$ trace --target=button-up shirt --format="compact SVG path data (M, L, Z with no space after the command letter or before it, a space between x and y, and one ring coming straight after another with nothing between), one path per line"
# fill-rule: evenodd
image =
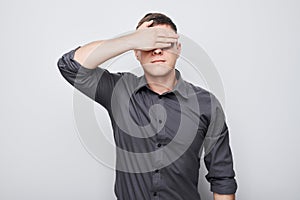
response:
M205 178L211 183L211 191L221 194L232 194L236 192L237 187L233 165L232 155L229 143L229 133L222 108L216 97L210 92L198 86L192 84L182 79L180 72L176 69L176 76L177 82L173 89L162 94L158 94L151 90L147 83L145 76L137 76L129 72L112 73L100 67L93 69L86 69L73 58L77 48L64 54L58 61L58 66L62 75L67 81L84 94L103 106L108 112L111 120L116 148L116 169L115 194L119 200L197 200L201 198L198 189L198 181L201 156L204 148L204 160L208 173Z

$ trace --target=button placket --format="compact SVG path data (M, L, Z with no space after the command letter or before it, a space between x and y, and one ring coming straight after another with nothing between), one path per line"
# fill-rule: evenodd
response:
M151 199L155 200L159 200L158 192L153 192L152 196L154 197Z
M153 171L152 176L153 191L152 196L153 194L153 199L157 199L155 200L159 199L158 195L159 193L159 189L161 185L161 176L159 172L159 169L157 169Z
M160 104L163 109L164 110L158 110L157 115L157 124L158 130L161 130L158 133L159 139L163 140L164 139L163 136L165 132L164 128L166 124L167 119L167 115L166 111L167 112L165 108L164 107L164 103L163 99L159 99L158 103Z
M155 114L156 120L157 129L156 142L156 147L155 158L156 162L155 162L157 169L153 171L152 178L152 179L154 190L152 194L152 199L157 200L159 200L159 194L158 190L160 186L161 180L161 176L159 168L161 167L162 163L163 153L161 149L162 147L163 149L163 139L164 131L165 133L164 127L166 120L166 112L163 108L161 109L157 109ZM158 104L163 107L163 104L162 96L159 95L158 98Z

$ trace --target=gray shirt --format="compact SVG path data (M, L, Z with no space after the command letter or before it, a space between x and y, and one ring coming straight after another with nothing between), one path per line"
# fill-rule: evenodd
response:
M116 148L116 169L115 194L119 200L148 200L152 199L171 200L197 200L201 198L198 189L198 182L201 154L204 149L204 160L208 173L205 178L211 183L211 191L221 194L232 194L236 192L237 187L233 165L232 155L229 143L229 134L222 108L216 97L210 92L183 80L178 70L176 70L177 83L172 90L160 95L150 89L144 76L139 77L129 72L112 73L103 68L89 69L85 68L73 59L76 48L61 57L58 62L59 69L64 78L77 89L104 107L108 112L111 120Z

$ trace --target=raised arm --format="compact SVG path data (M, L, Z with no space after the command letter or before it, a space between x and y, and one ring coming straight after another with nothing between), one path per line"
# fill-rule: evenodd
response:
M146 51L158 48L165 48L170 46L177 41L178 35L170 31L164 29L153 27L149 27L154 21L146 22L139 27L139 29L131 33L115 38L107 40L95 41L85 45L81 47L75 52L74 59L86 68L91 69L95 69L99 65L103 63L107 60L130 50L144 50Z
M125 73L110 73L109 71L98 66L105 62L107 60L130 50L151 50L157 48L165 48L171 46L173 42L177 42L178 35L169 30L156 27L148 27L154 22L150 21L142 24L139 29L129 34L119 37L107 40L95 41L66 53L58 60L58 68L65 79L72 85L80 91L106 108L110 107L111 95L116 83Z

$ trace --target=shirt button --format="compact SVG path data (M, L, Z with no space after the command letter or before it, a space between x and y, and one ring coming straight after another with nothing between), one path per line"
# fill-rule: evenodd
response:
M153 195L156 196L157 196L157 192L154 192Z
M161 147L161 144L159 143L158 142L157 147Z

